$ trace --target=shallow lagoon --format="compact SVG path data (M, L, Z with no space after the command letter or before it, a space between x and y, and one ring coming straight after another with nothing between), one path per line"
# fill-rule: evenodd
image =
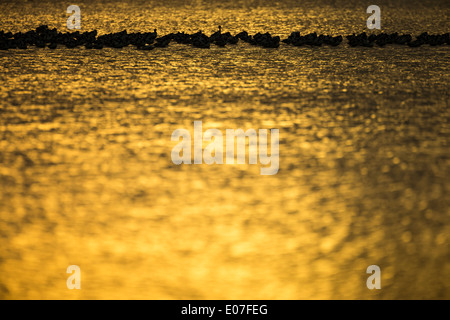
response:
M62 299L124 298L181 299L450 298L446 280L450 278L448 241L449 229L449 47L422 47L350 48L346 45L318 48L281 46L278 50L265 50L240 43L235 47L198 49L176 44L167 49L144 52L130 48L96 51L63 48L0 52L0 297L8 299L27 298ZM267 31L285 37L292 31L340 34L365 31L365 7L356 1L286 2L269 3L261 1L212 2L208 1L179 1L161 4L146 1L114 2L98 1L80 2L83 29L102 32L131 31L194 32L200 29L211 34L219 24L232 33ZM194 120L202 120L205 128L280 128L280 171L274 176L261 176L256 165L173 165L170 157L172 132L178 128L191 129ZM384 32L449 32L448 2L380 2ZM1 29L14 31L31 29L43 23L63 29L67 15L65 2L1 2L0 7ZM366 288L366 267L376 263L382 270L382 290L372 292ZM74 263L82 269L82 290L67 290L65 269Z

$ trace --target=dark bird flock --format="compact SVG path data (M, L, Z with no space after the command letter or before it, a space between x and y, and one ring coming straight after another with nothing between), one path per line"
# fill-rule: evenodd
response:
M281 43L294 46L319 46L326 45L335 47L340 45L345 37L350 47L372 47L376 46L383 47L390 44L401 45L406 45L410 47L419 47L423 45L437 46L444 45L450 45L450 38L449 33L432 35L425 32L414 38L410 34L384 33L367 35L366 33L348 35L344 37L340 35L334 36L312 33L303 36L298 32L292 32L288 38L283 40L278 36L272 36L269 32L250 35L245 30L233 36L230 32L223 32L220 26L216 32L209 36L200 31L192 34L181 32L171 33L159 36L156 29L152 32L145 32L129 33L125 30L120 32L98 35L97 30L86 32L59 32L56 28L50 29L45 24L34 30L16 33L0 31L0 50L19 49L26 49L31 46L42 48L56 49L60 46L70 48L83 46L87 49L122 48L132 45L139 50L150 50L168 47L171 42L189 45L198 48L209 48L212 44L223 48L227 45L235 45L240 41L256 46L267 48L278 48Z

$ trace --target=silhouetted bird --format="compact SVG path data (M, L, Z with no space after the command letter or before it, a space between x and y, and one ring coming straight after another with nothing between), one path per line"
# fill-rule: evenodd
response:
M145 46L140 46L136 49L140 50L149 51L154 49L155 47L151 45L143 45Z
M168 46L171 41L171 38L169 37L165 38L163 37L161 38L157 38L155 43L154 46L160 48L164 48Z

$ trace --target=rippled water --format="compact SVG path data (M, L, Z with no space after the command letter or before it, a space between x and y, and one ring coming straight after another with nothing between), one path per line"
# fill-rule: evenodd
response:
M349 48L345 43L336 48L282 47L265 50L240 43L235 47L201 49L175 44L148 52L128 48L93 51L77 48L11 50L0 53L0 298L87 299L99 298L204 299L319 299L450 298L449 208L450 174L449 47L424 47ZM99 29L99 33L118 31L160 31L213 32L220 23L226 31L268 31L285 37L292 31L344 34L364 31L367 4L357 1L264 1L130 1L126 3L107 1L80 2L83 30ZM171 133L178 128L193 130L193 120L203 120L203 129L280 128L280 170L276 176L260 176L259 165L174 165L171 161ZM377 1L382 10L382 25L385 32L449 32L449 2ZM32 29L42 23L61 29L65 27L67 2L3 1L0 5L0 29L15 31ZM383 289L371 291L366 288L366 268L373 264L381 266ZM66 267L73 264L82 267L82 290L66 289Z

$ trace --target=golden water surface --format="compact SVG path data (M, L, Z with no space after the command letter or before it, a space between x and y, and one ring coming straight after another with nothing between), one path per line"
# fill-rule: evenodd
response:
M449 206L450 174L449 46L350 48L344 43L338 47L292 47L283 45L278 49L264 49L243 44L205 50L179 44L151 51L139 51L134 48L91 50L75 48L11 50L0 52L0 299L351 299L450 298ZM100 34L120 31L197 32L214 32L220 24L225 31L269 32L285 37L293 31L343 34L366 31L366 1L105 1L75 1L82 9L82 31L97 29ZM183 128L193 131L193 121L202 120L204 129L280 129L280 169L277 175L260 176L260 165L174 165L169 155L175 144L170 138L174 129ZM447 1L377 1L382 10L382 27L385 32L448 33L450 6ZM25 31L44 23L65 31L67 1L1 1L0 6L0 30ZM382 290L369 290L366 285L368 265L380 265ZM81 267L81 290L69 290L66 285L68 265Z

